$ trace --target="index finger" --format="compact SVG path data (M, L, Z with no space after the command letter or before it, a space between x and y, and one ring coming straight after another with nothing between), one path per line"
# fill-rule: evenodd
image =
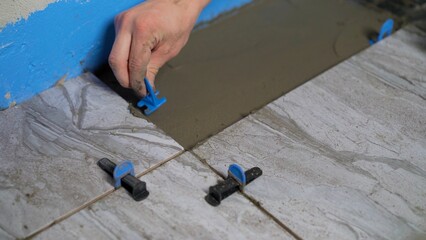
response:
M151 56L151 45L149 39L150 38L146 38L142 35L134 35L132 38L132 42L130 50L129 61L128 65L129 67L129 72L130 84L132 88L138 95L142 96L146 96L146 88L144 82L144 77L146 76L147 66L150 60Z
M109 63L113 71L115 76L120 84L124 87L129 88L130 86L129 80L128 65L129 54L131 41L131 35L126 33L119 33L116 37L109 58Z

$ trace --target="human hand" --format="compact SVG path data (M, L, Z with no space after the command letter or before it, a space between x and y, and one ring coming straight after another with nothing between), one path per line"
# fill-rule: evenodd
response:
M161 67L168 61L177 55L186 43L197 19L199 14L204 7L210 0L148 0L116 16L115 21L116 38L109 57L109 63L117 79L122 86L126 88L132 88L139 96L146 96L146 88L143 80L145 76L150 82L153 87L154 85L155 77Z

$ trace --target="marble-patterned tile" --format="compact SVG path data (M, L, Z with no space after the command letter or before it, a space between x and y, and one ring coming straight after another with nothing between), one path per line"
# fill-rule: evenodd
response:
M0 230L0 239L5 240L11 240L16 239L16 238L10 235L1 229Z
M409 25L388 38L369 48L363 52L351 58L349 61L358 67L375 75L379 76L381 80L392 86L407 90L418 95L426 100L426 32L413 25Z
M265 172L255 185L247 189L246 193L260 201L261 205L298 234L307 239L408 239L418 236L426 238L426 101L420 95L388 83L367 72L362 71L349 63L342 63L215 136L196 148L194 152L221 173L226 174L226 166L233 162L238 162L246 168L257 166Z
M99 158L106 157L116 160L131 160L139 173L165 161L183 151L182 147L153 125L142 119L133 117L127 109L127 103L92 75L87 73L81 77L68 81L62 86L58 86L47 91L18 106L0 113L0 229L15 237L24 237L87 202L112 189L110 182L96 164Z
M240 194L234 194L222 202L220 206L214 208L205 202L204 198L210 186L216 184L220 179L210 168L203 164L190 151L186 153L145 175L141 179L147 182L147 187L150 192L149 197L141 202L136 202L129 198L125 191L121 189L41 233L34 238L39 239L173 239L291 239L292 237L281 227Z

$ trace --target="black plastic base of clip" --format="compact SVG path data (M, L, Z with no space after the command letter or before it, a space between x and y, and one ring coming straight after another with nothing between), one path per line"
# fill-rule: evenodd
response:
M223 181L216 185L209 188L209 192L205 199L209 204L213 206L217 206L220 205L221 201L239 190L240 190L240 184L235 180L231 177L229 176ZM245 172L247 183L245 184L248 184L257 178L262 175L262 171L259 167L255 167L251 169L250 169Z
M127 190L128 190L132 197L135 201L140 201L145 199L148 197L149 193L146 187L146 183L133 176L129 174L121 178L121 183L123 187ZM103 158L98 161L97 165L111 176L113 176L114 171L117 165L113 162L106 158Z

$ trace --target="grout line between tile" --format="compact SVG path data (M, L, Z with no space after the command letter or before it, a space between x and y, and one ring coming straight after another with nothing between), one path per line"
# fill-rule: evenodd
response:
M23 239L31 239L37 235L48 229L53 226L59 223L82 210L89 206L106 197L112 193L116 191L114 190L116 189L112 188L111 189L98 196L93 199L70 211L57 218L51 222L35 231ZM185 150L181 150L181 151L175 154L163 161L138 174L136 174L136 177L139 178L153 171L162 166L168 162L180 156L186 152Z
M54 220L44 226L33 232L23 239L31 239L53 226L61 222L82 210L113 193L116 189L112 188L111 189L98 196L76 208L60 216ZM211 166L203 159L191 150L207 141L210 137L203 140L196 144L191 148L182 150L163 161L136 175L137 179L155 170L170 161L177 158L183 154L189 152L194 155L197 159L210 168L213 172L219 176L224 179L225 177L219 172ZM239 193L246 198L260 210L296 239L299 240L303 240L300 236L288 227L267 210L260 205L259 201L258 201L244 193ZM248 115L241 119L228 126L229 127L247 117L260 110L261 108L251 111Z
M303 240L298 234L289 227L282 222L277 218L270 212L262 206L261 207L261 203L254 198L250 196L245 193L239 192L240 194L246 198L256 207L262 212L269 217L277 224L297 240ZM225 179L225 176L215 169L215 168L208 164L206 160L201 157L191 150L188 151L195 156L199 161L211 169L212 171L223 179Z
M285 230L296 239L299 240L303 240L302 237L301 237L294 231L277 218L270 212L261 205L261 203L252 197L245 193L240 193L244 196L254 205L261 210L264 214L268 216L274 221L281 227Z

